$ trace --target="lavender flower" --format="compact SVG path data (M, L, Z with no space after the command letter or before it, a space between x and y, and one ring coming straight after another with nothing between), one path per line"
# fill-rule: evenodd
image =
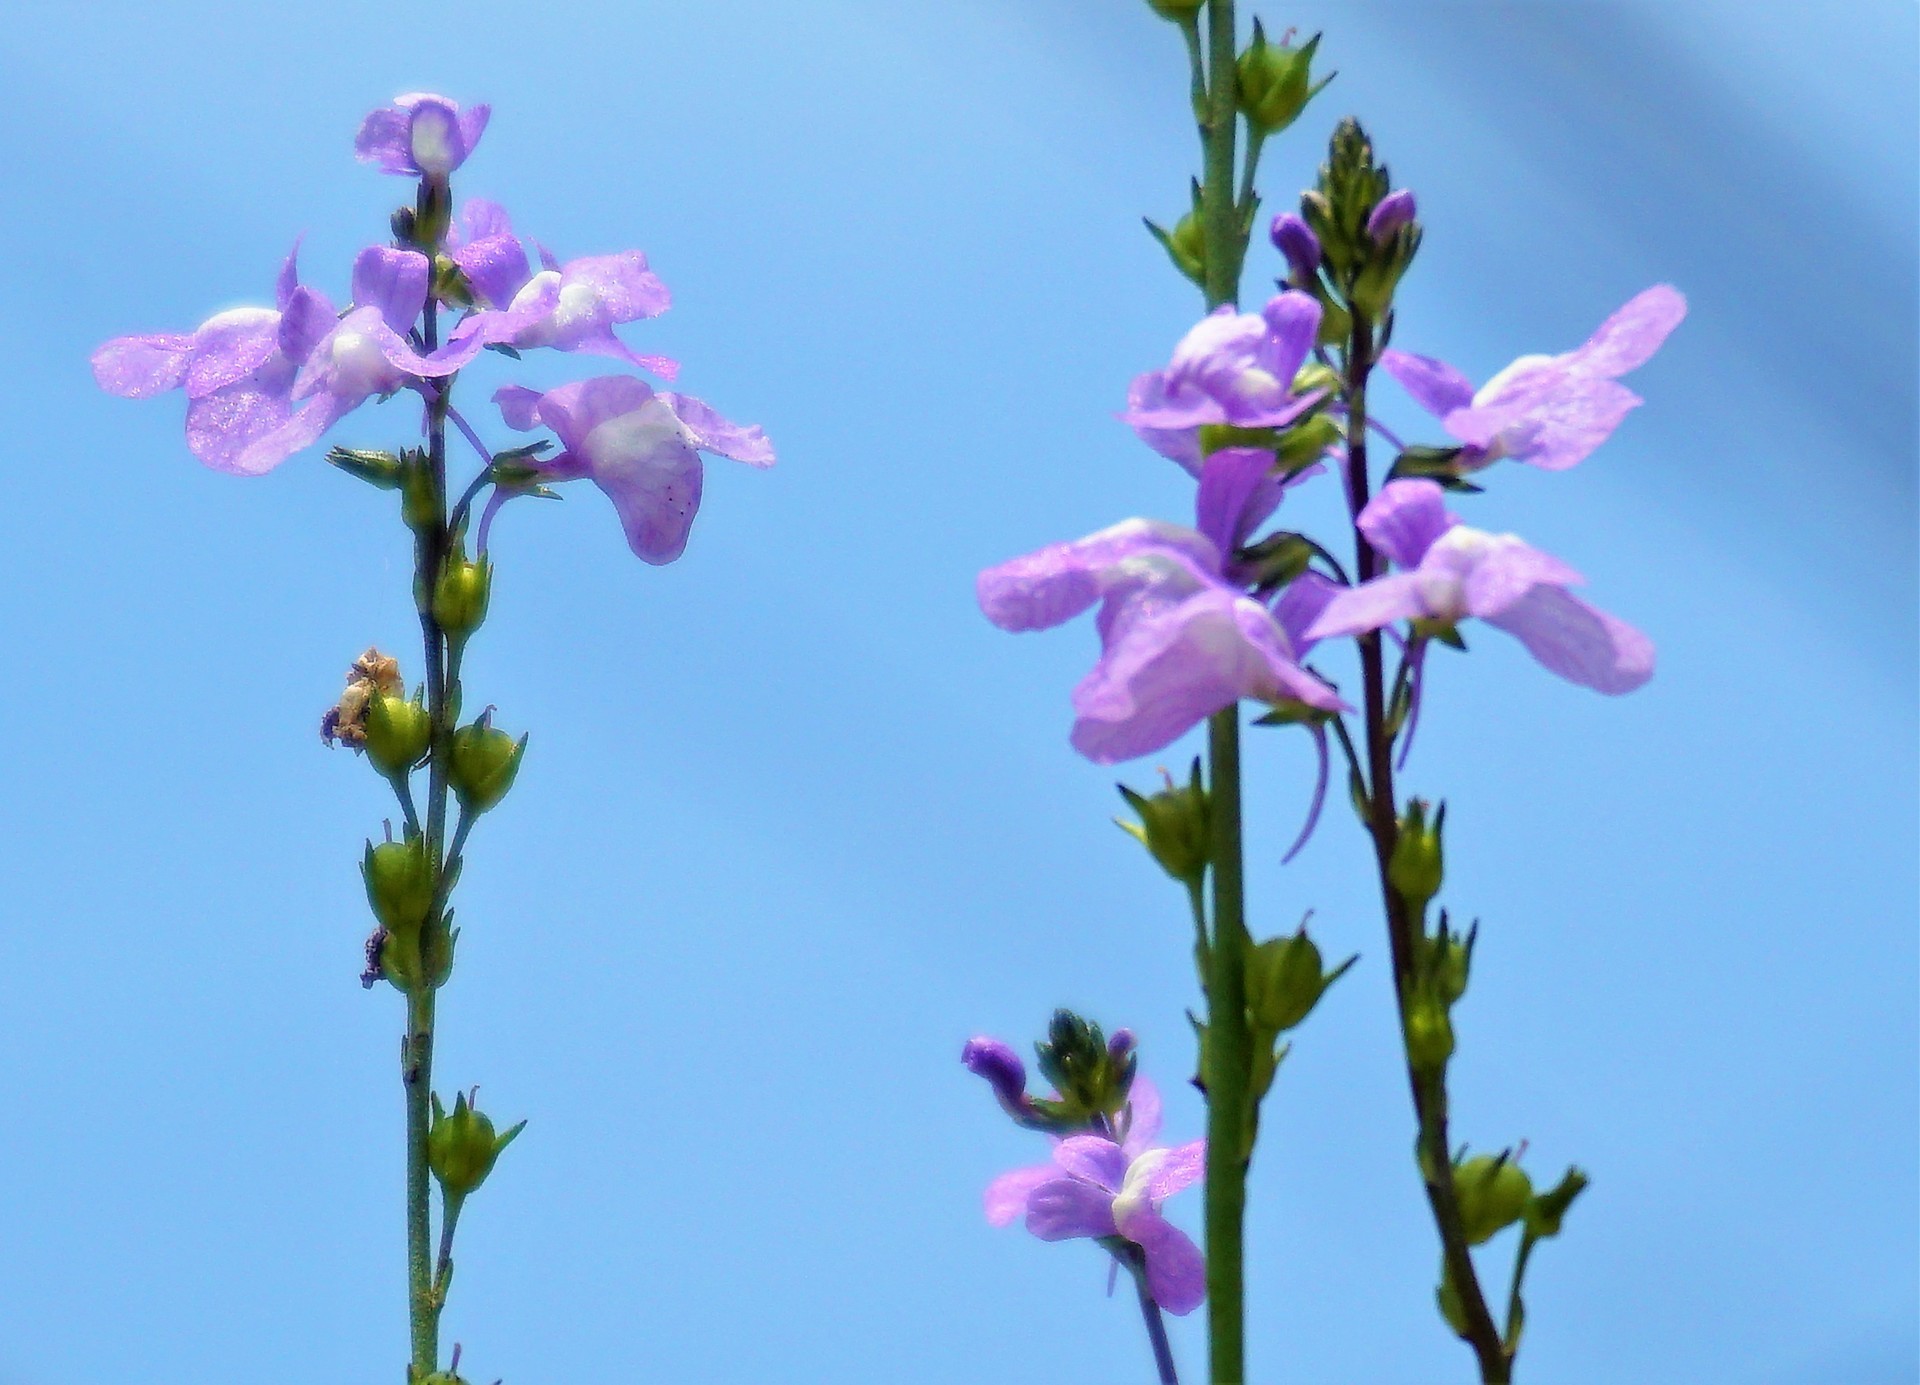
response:
M1609 317L1579 349L1557 356L1530 355L1513 361L1478 390L1456 368L1435 359L1395 350L1383 351L1379 363L1465 447L1460 461L1464 470L1478 469L1506 456L1550 471L1570 468L1591 454L1642 400L1616 379L1649 359L1686 314L1685 298L1671 286L1662 284L1641 292Z
M1284 427L1317 403L1321 393L1292 394L1293 381L1314 345L1322 312L1311 295L1290 290L1273 297L1260 314L1243 314L1223 305L1191 329L1176 347L1168 367L1137 376L1129 388L1128 408L1121 416L1147 444L1198 477L1203 459L1197 431L1205 423L1250 428Z
M1410 189L1398 189L1390 193L1377 204L1369 216L1366 226L1367 235L1377 245L1385 245L1401 229L1412 222L1416 215L1416 199Z
M493 395L508 426L524 431L543 425L558 435L564 451L529 463L543 483L589 478L613 501L632 551L649 564L666 564L682 555L700 500L704 473L698 452L711 452L761 468L774 464L774 448L758 426L735 425L694 397L656 390L633 377L605 376L568 384L544 393L518 386L504 387ZM486 527L506 492L496 493L482 522L482 547Z
M1031 1099L1026 1092L1027 1076L1024 1064L1017 1054L1003 1041L987 1036L976 1036L963 1046L962 1062L971 1072L987 1081L1002 1109L1017 1122L1028 1125L1036 1120L1037 1115Z
M988 570L978 578L977 595L984 614L1004 630L1049 629L1100 602L1101 658L1071 695L1077 715L1070 742L1096 763L1114 763L1159 750L1206 717L1246 697L1331 711L1345 707L1333 690L1298 665L1286 633L1266 607L1223 579L1221 550L1200 532L1169 523L1134 518L1072 543L1055 544Z
M451 239L449 254L489 306L461 322L436 360L456 366L465 364L487 345L504 344L521 350L542 347L608 356L650 371L671 382L678 375L678 363L665 356L636 354L612 332L615 325L658 316L671 306L671 294L638 251L577 258L563 264L541 247L541 272L532 273L523 247L514 235L507 213L497 205L477 198L463 207L461 231Z
M448 98L428 93L399 95L391 105L367 114L355 139L355 155L362 161L378 165L383 173L444 180L465 161L482 135L491 113L488 105L477 105L464 111Z
M275 308L241 307L220 312L189 334L146 334L116 338L99 347L90 359L97 383L106 391L129 398L146 398L174 388L184 388L189 400L185 433L191 453L214 469L247 476L268 470L286 455L257 449L255 444L285 428L294 414L291 393L298 365L311 345L286 315L302 318L313 312L330 320L334 312L323 296L298 284L297 247L287 256L277 280Z
M1360 514L1358 525L1371 543L1403 570L1332 595L1307 633L1321 639L1380 629L1401 620L1427 620L1450 626L1467 617L1479 617L1517 637L1542 665L1562 677L1605 694L1622 694L1642 686L1653 674L1653 644L1641 632L1577 600L1566 589L1585 580L1569 566L1510 535L1495 535L1465 526L1446 510L1441 486L1425 479L1390 481Z
M991 1181L984 1195L985 1215L990 1224L1003 1227L1022 1215L1029 1231L1043 1240L1120 1237L1142 1249L1149 1292L1161 1309L1180 1316L1190 1312L1205 1299L1204 1257L1189 1237L1160 1213L1160 1205L1169 1197L1202 1178L1207 1144L1203 1138L1172 1149L1151 1145L1161 1126L1161 1099L1148 1078L1134 1078L1125 1128L1119 1142L1100 1134L1074 1135L1056 1143L1051 1163L1012 1170Z

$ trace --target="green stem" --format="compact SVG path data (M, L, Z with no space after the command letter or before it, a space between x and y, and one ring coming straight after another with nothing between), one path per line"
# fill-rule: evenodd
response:
M406 1206L408 1287L411 1356L413 1365L425 1373L436 1369L438 1312L435 1307L430 1258L431 1218L427 1142L435 997L430 989L408 997L408 1030L402 1047L402 1073L406 1104L407 1138Z
M1243 1236L1247 1168L1251 1153L1248 1139L1251 1042L1245 999L1245 962L1249 941L1244 915L1240 788L1239 713L1237 704L1213 715L1209 720L1210 815L1212 836L1213 930L1207 990L1208 1020L1202 1062L1208 1107L1206 1190L1207 1275L1211 1378L1215 1385L1241 1385L1245 1380ZM1232 0L1207 0L1206 99L1201 129L1204 155L1201 209L1205 251L1205 291L1208 309L1236 302L1245 236L1234 187L1237 120L1235 8Z
M445 1305L452 1271L452 1250L457 1223L465 1200L464 1195L448 1196L443 1189L442 1225L438 1253L432 1279L434 1314L437 1334L438 1319Z
M1416 1118L1424 1182L1449 1275L1459 1296L1467 1326L1465 1338L1476 1355L1484 1385L1508 1385L1513 1359L1494 1323L1472 1261L1461 1218L1453 1175L1444 1072L1431 1078L1416 1069L1409 1054L1407 1070ZM1360 636L1369 823L1388 926L1396 1002L1403 1035L1413 989L1415 948L1424 923L1393 888L1388 868L1399 831L1382 644L1378 631ZM1364 583L1379 575L1383 564L1356 521L1369 499L1366 441L1366 389L1375 354L1371 322L1353 308L1351 336L1343 365L1343 391L1348 406L1347 481L1354 528L1357 581Z

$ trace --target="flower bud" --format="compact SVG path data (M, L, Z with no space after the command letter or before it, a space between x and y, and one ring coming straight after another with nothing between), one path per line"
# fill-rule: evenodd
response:
M1443 856L1442 835L1445 813L1444 802L1435 814L1430 829L1427 822L1425 800L1412 799L1401 818L1388 868L1389 882L1411 911L1418 915L1439 891L1443 880Z
M1026 1091L1027 1077L1023 1062L1011 1048L1000 1040L985 1036L976 1036L964 1045L961 1058L968 1070L987 1081L1002 1109L1019 1124L1028 1125L1038 1120L1036 1110Z
M390 452L368 449L356 449L336 446L328 452L327 461L337 468L383 490L397 490L401 484L402 465L399 457Z
M1330 974L1323 972L1322 953L1308 936L1304 924L1295 935L1268 939L1254 946L1247 955L1246 984L1248 1014L1257 1030L1276 1035L1298 1026L1314 1008L1327 987L1352 964L1352 959Z
M414 834L399 842L368 843L361 865L368 897L375 917L390 934L418 930L432 905L435 881L433 863L424 838Z
M1237 59L1237 84L1239 105L1251 128L1263 135L1274 134L1292 124L1310 100L1332 77L1310 86L1310 64L1322 36L1317 34L1300 48L1268 44L1261 23L1256 19L1251 44Z
M478 1188L490 1173L500 1153L526 1127L524 1120L497 1137L492 1121L474 1106L467 1094L457 1094L453 1112L444 1111L436 1094L432 1099L432 1119L427 1138L427 1163L448 1198L462 1198Z
M1585 1189L1590 1181L1584 1172L1576 1167L1571 1167L1558 1185L1534 1198L1527 1208L1525 1215L1527 1233L1538 1240L1559 1235L1563 1217L1572 1203Z
M1041 1072L1060 1094L1057 1101L1036 1101L1035 1106L1048 1121L1062 1128L1085 1128L1096 1117L1115 1118L1125 1104L1132 1079L1131 1064L1117 1066L1101 1027L1065 1009L1056 1010L1049 1025L1047 1039L1035 1046Z
M511 787L527 743L525 734L516 742L506 733L490 725L490 710L477 721L454 732L449 745L449 782L466 813L475 814L487 811L503 799Z
M1418 998L1409 1005L1405 1019L1404 1036L1409 1063L1416 1072L1433 1073L1443 1069L1453 1052L1454 1040L1449 1016L1445 1007L1425 998Z
M1200 761L1195 757L1188 786L1178 788L1167 774L1165 788L1148 798L1123 785L1117 786L1124 799L1140 815L1139 823L1115 822L1139 841L1172 878L1196 889L1204 879L1211 858L1211 832L1208 794L1201 780Z
M1432 962L1433 984L1441 1003L1450 1007L1464 995L1468 985L1471 957L1471 942L1463 943L1459 938L1448 935L1433 941L1434 957Z
M1305 221L1297 214L1289 212L1275 216L1269 233L1273 244L1287 260L1295 283L1303 285L1314 280L1323 257L1319 241Z
M478 628L486 614L490 592L491 565L484 554L469 562L462 551L457 550L448 554L435 587L432 610L436 621L449 636L460 639Z
M1170 233L1150 220L1145 223L1149 232L1166 252L1178 271L1195 284L1205 284L1205 230L1198 206L1199 200L1196 192L1193 208L1178 221Z
M1403 188L1390 193L1378 203L1370 214L1366 226L1367 235L1376 245L1383 246L1403 227L1412 223L1416 214L1416 200L1411 190Z
M403 206L394 210L390 216L390 228L396 241L402 245L413 243L415 232L415 213L414 208Z
M432 471L424 454L415 449L401 456L400 490L403 522L411 529L417 531L438 526L441 520L441 497L436 487Z
M1282 473L1286 475L1302 470L1320 460L1339 439L1341 430L1335 420L1324 412L1316 414L1282 433L1276 447L1276 460ZM1325 368L1316 364L1305 368L1296 377L1293 393L1300 394L1318 388L1330 388L1330 384L1323 384L1321 373Z
M1479 1245L1525 1216L1533 1199L1533 1190L1529 1177L1508 1154L1499 1156L1479 1155L1457 1164L1454 1170L1454 1186L1464 1235L1469 1245Z
M375 768L387 776L403 774L416 765L427 752L431 733L431 717L420 701L383 693L375 695L369 700L366 713L364 749Z

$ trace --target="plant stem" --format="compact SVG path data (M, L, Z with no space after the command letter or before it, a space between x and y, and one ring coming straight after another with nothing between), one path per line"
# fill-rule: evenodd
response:
M1420 1166L1448 1272L1461 1301L1467 1328L1465 1338L1475 1353L1484 1385L1508 1385L1513 1361L1493 1321L1463 1231L1453 1174L1444 1073L1429 1076L1416 1069L1409 1057L1408 1075L1418 1126ZM1415 949L1422 923L1390 883L1388 871L1399 829L1381 640L1378 631L1360 636L1368 798L1368 828L1373 841L1389 935L1397 1009L1403 1033L1412 991ZM1343 392L1348 408L1347 484L1354 525L1357 582L1365 583L1380 574L1379 555L1358 527L1357 518L1368 502L1366 388L1373 362L1372 324L1355 308L1344 370Z
M1248 1139L1251 1042L1246 1010L1244 967L1249 940L1244 918L1240 788L1239 713L1237 704L1214 714L1209 721L1210 816L1212 837L1213 932L1207 985L1208 1017L1202 1064L1208 1107L1208 1147L1206 1165L1206 1250L1211 1380L1217 1385L1241 1385L1245 1381L1243 1239L1246 1174L1251 1152ZM1205 290L1208 309L1236 302L1244 235L1234 187L1237 119L1235 14L1233 0L1207 0L1206 103L1202 132L1204 157L1201 210L1205 252Z
M1162 1311L1152 1296L1144 1271L1144 1256L1136 1250L1129 1259L1128 1267L1135 1282L1140 1308L1154 1356L1160 1385L1179 1385L1178 1374L1167 1335Z
M432 1279L434 1310L436 1329L440 1313L445 1305L452 1269L452 1250L456 1226L465 1200L464 1196L449 1197L443 1192L443 1213L438 1253Z
M412 1365L427 1373L437 1365L437 1312L434 1307L430 1257L431 1220L430 1207L430 1176L425 1153L430 1118L431 1056L435 997L429 988L408 997L408 1031L402 1046L402 1073L406 1104L407 1136L406 1200L408 1297Z

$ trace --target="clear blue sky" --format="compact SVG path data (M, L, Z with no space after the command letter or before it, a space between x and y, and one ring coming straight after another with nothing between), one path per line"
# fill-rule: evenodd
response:
M371 774L314 734L348 661L371 642L410 651L405 541L386 504L306 455L258 482L211 474L184 451L177 398L136 405L94 391L86 354L118 332L189 328L218 307L260 296L299 231L308 274L336 295L400 189L349 157L363 111L419 87L496 107L462 189L499 198L563 256L641 246L678 296L673 313L629 338L685 360L684 386L776 439L771 473L715 461L687 557L663 571L635 562L597 495L506 513L493 615L470 660L470 696L534 738L518 790L482 827L463 885L461 966L445 1001L441 1077L530 1127L468 1210L449 1328L479 1379L951 1383L1147 1379L1139 1324L1086 1245L1049 1246L981 1223L980 1185L1037 1154L955 1061L968 1033L1029 1037L1058 1002L1139 1031L1178 1140L1201 1133L1183 1008L1193 1000L1180 901L1110 824L1113 777L1069 752L1067 690L1093 657L1090 629L1006 637L973 609L977 568L1136 513L1182 518L1188 483L1112 420L1130 375L1160 362L1196 309L1137 223L1177 214L1194 160L1177 38L1135 3L476 5L431 12L341 3L21 6L0 45L1 361L15 402L0 563L14 673L0 682L9 787L0 810L0 1385L397 1379L402 1342L396 995L355 985L366 922L354 855L388 809ZM1458 1133L1482 1148L1529 1138L1538 1171L1581 1161L1595 1185L1536 1269L1525 1372L1552 1385L1893 1385L1916 1376L1916 928L1915 9L1647 4L1312 4L1262 10L1270 28L1320 29L1338 80L1266 163L1270 207L1307 182L1334 119L1360 112L1429 225L1396 342L1484 374L1524 351L1564 351L1637 288L1668 279L1691 295L1692 318L1633 383L1650 401L1593 460L1562 477L1502 470L1471 522L1518 531L1586 572L1595 600L1653 634L1663 663L1645 692L1610 702L1551 679L1497 637L1441 665L1409 786L1451 799L1449 897L1485 923L1458 1073ZM1357 833L1337 810L1294 866L1279 867L1310 772L1300 737L1260 738L1251 761L1252 898L1267 932L1313 908L1327 946L1364 955L1303 1032L1270 1104L1253 1184L1252 1353L1261 1382L1466 1380L1468 1362L1429 1307L1436 1257L1413 1172L1374 902ZM357 414L341 440L383 445L408 424L400 407ZM1190 1371L1204 1354L1197 1320L1175 1330Z

